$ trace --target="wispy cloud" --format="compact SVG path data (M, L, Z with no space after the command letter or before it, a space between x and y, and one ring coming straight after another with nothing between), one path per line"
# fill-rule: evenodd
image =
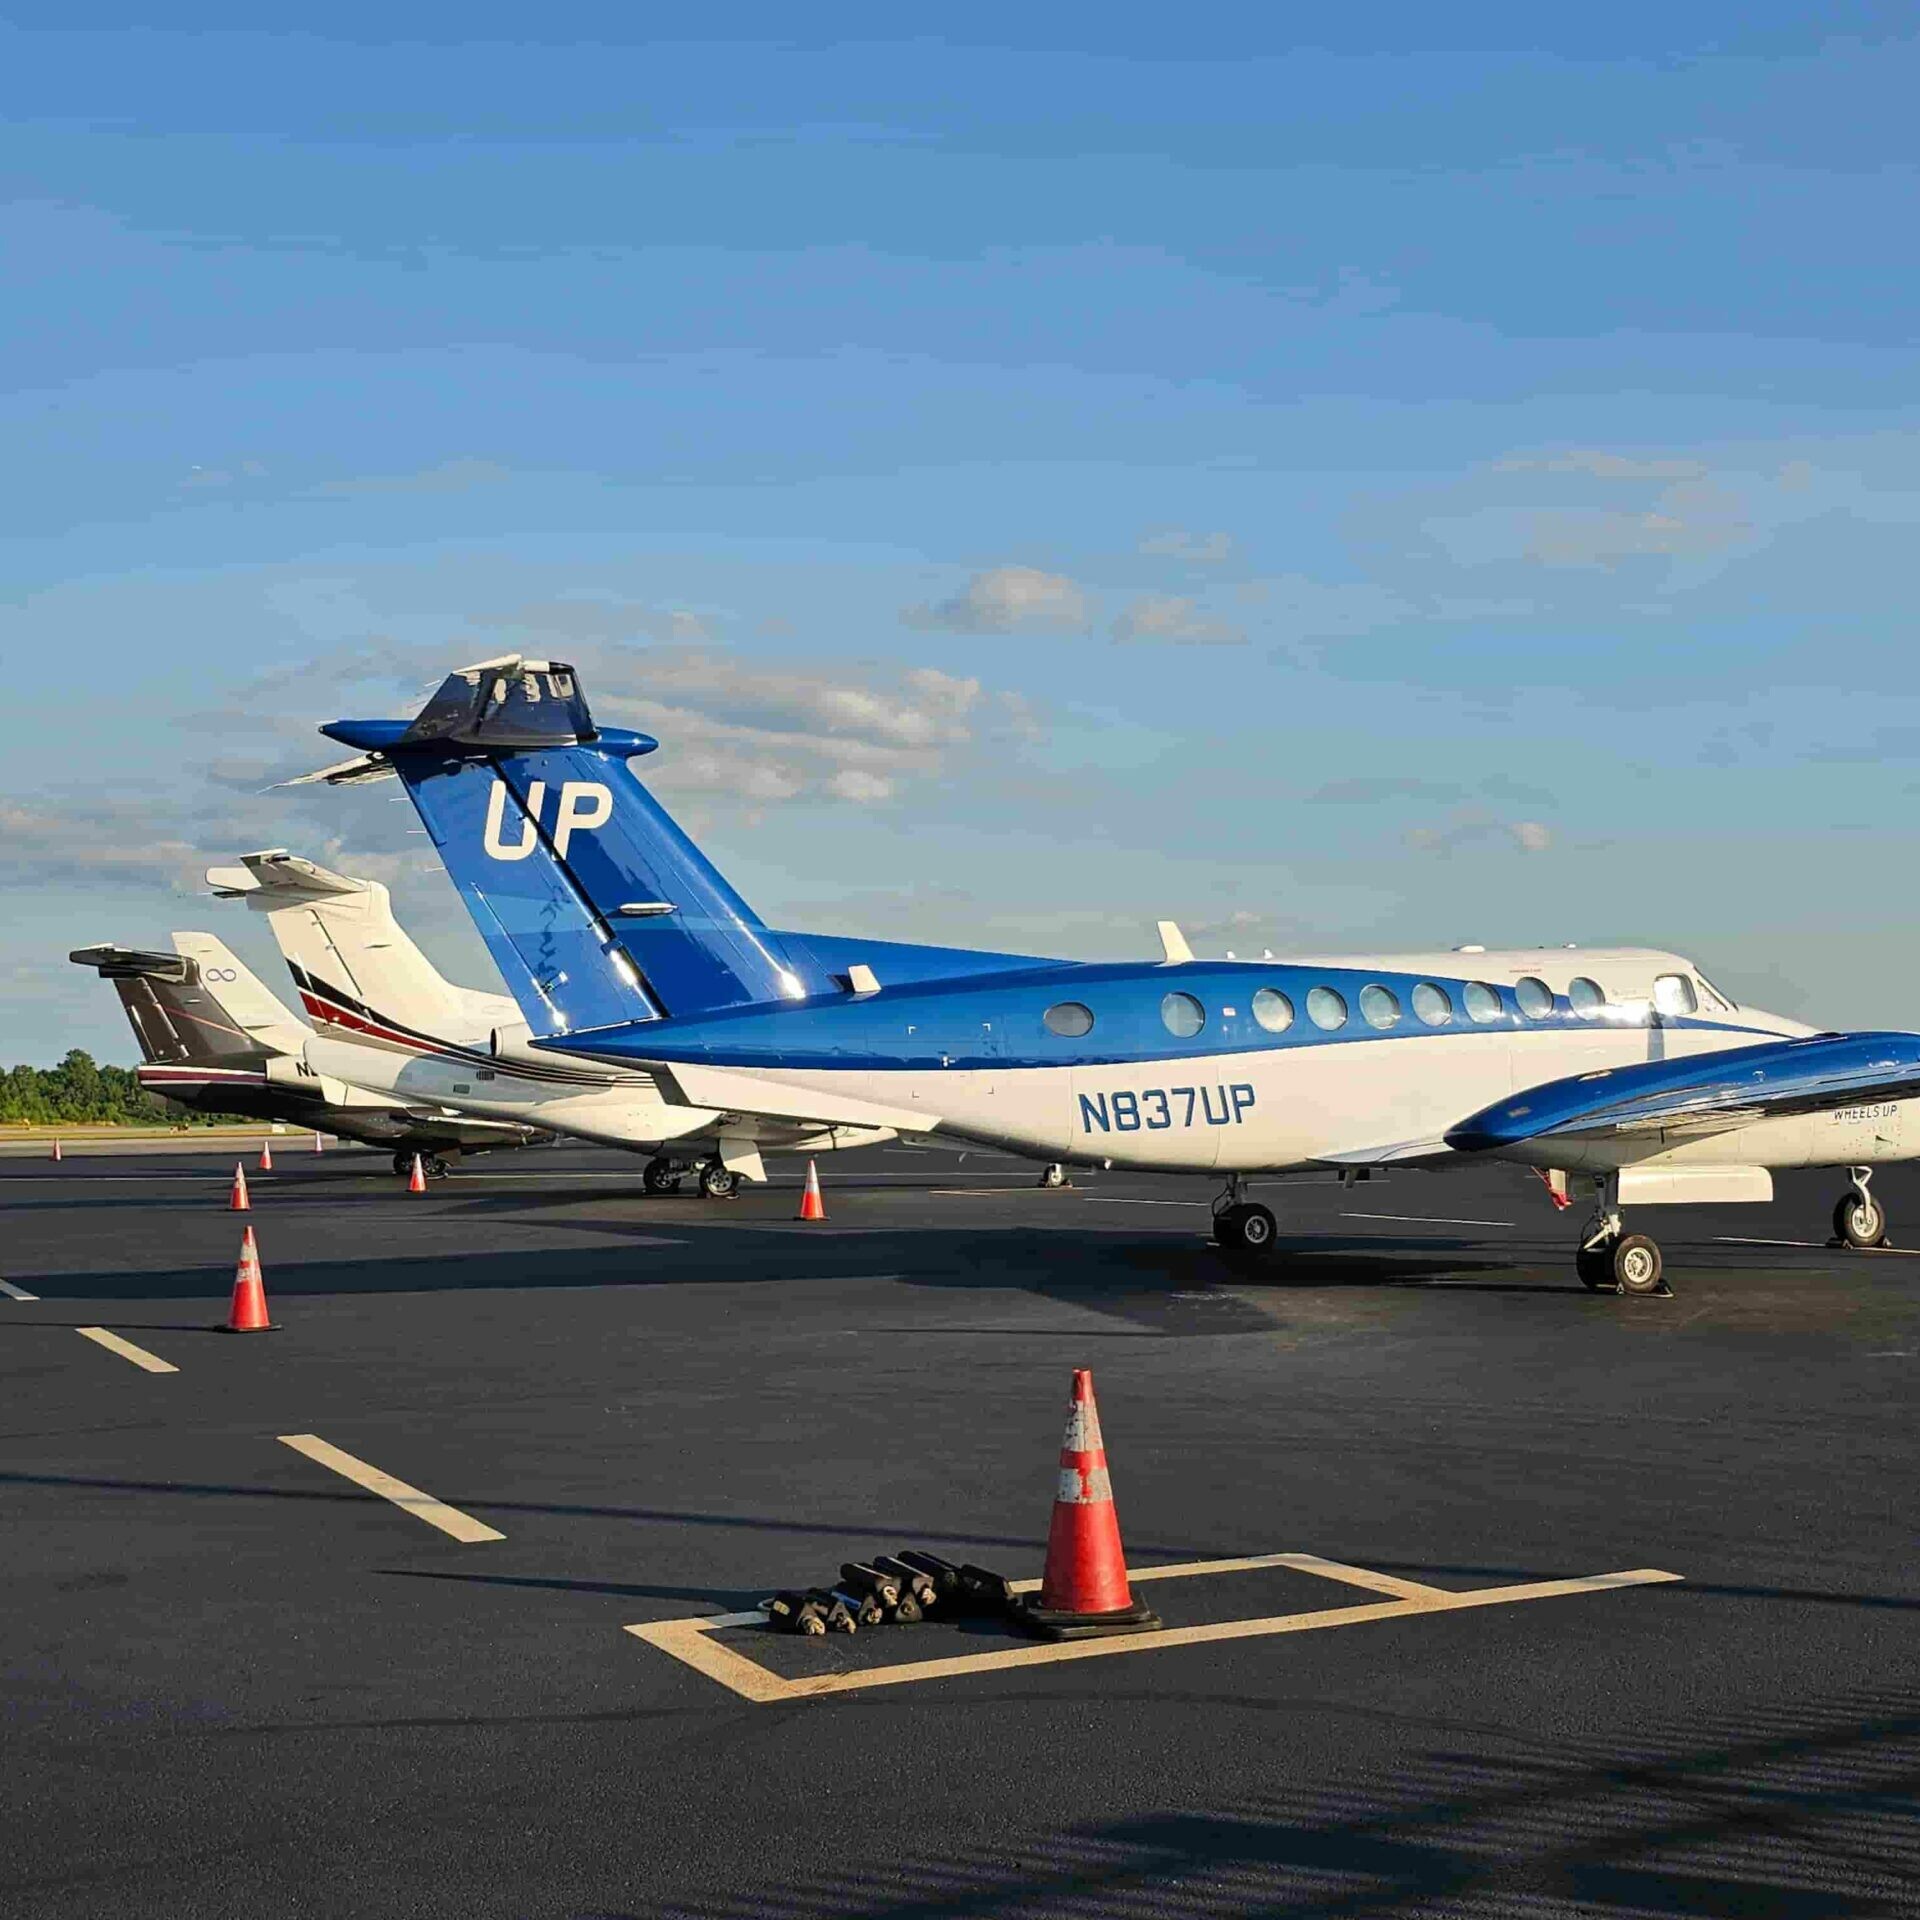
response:
M1178 528L1164 528L1150 531L1139 542L1139 553L1149 556L1169 558L1196 564L1220 564L1230 560L1234 551L1234 541L1224 530L1202 534Z
M1420 825L1408 829L1404 837L1409 849L1445 856L1470 847L1507 848L1531 855L1549 851L1553 843L1553 832L1545 823L1531 819L1504 820L1482 809L1466 807L1458 809L1447 821L1433 826Z
M1113 638L1123 642L1153 641L1201 645L1244 645L1247 635L1237 627L1203 614L1191 598L1145 594L1132 602L1112 624Z
M1004 634L1025 631L1081 632L1088 624L1087 600L1083 589L1069 577L1024 566L1008 565L975 574L961 590L946 600L904 608L901 619L912 628L974 634Z
M1604 449L1570 449L1552 454L1512 454L1493 463L1495 472L1533 472L1578 473L1605 480L1674 482L1705 478L1709 468L1696 459L1681 457L1634 457Z

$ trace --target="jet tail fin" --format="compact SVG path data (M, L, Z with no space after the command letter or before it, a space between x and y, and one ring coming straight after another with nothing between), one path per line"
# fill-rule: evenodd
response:
M515 1004L505 996L461 988L443 977L395 918L388 889L378 881L337 873L280 848L243 855L239 866L209 869L206 878L218 897L244 899L249 907L264 914L311 1017L358 1028L371 1023L413 1036L471 1042L517 1019Z
M104 944L72 951L71 962L92 967L115 986L148 1065L257 1069L263 1057L277 1052L297 1055L305 1036L297 1021L220 942L207 935L175 934L175 951L162 953Z
M261 1052L299 1057L310 1031L219 938L203 932L177 931L170 935L177 953L194 962L199 984L233 1029L244 1035Z
M595 725L571 667L510 656L452 673L414 721L335 722L322 732L394 768L404 785L533 1032L545 1035L805 997L836 988L810 955L790 953L644 787L628 764L658 744L645 735Z

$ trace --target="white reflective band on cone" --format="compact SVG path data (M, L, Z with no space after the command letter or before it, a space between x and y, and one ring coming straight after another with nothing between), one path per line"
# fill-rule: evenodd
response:
M1056 1499L1058 1503L1081 1505L1112 1503L1112 1494L1109 1472L1104 1466L1091 1469L1063 1468L1060 1472Z
M1084 1453L1103 1450L1103 1441L1096 1407L1092 1403L1080 1402L1072 1405L1062 1444L1063 1451Z

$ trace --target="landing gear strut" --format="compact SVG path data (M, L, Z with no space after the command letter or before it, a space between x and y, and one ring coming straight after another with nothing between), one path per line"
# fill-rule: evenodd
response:
M1624 1296L1643 1297L1670 1293L1663 1280L1663 1265L1660 1247L1649 1235L1626 1232L1618 1201L1618 1185L1616 1177L1596 1176L1596 1206L1575 1252L1577 1276L1590 1291L1612 1291Z
M1272 1247L1277 1233L1277 1222L1273 1213L1265 1206L1245 1200L1245 1183L1239 1175L1229 1175L1226 1190L1213 1202L1213 1239L1222 1250L1264 1253Z
M1838 1242L1857 1250L1877 1247L1885 1243L1887 1236L1887 1222L1885 1210L1869 1191L1870 1167L1857 1166L1848 1169L1852 1188L1836 1205L1833 1216L1834 1231Z

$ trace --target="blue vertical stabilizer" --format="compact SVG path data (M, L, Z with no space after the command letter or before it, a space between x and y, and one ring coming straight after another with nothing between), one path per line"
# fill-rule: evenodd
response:
M451 674L415 722L338 722L322 731L393 765L531 1027L548 1034L795 999L833 987L810 954L796 966L783 947L639 781L628 762L656 746L646 735L595 727L570 667L515 659Z

